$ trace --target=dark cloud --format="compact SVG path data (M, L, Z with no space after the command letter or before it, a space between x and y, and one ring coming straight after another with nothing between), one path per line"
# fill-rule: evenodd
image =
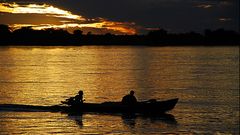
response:
M174 32L192 31L202 31L208 28L212 29L223 28L228 29L237 30L238 26L239 10L239 4L238 0L23 0L25 1L20 0L16 1L12 0L0 0L0 1L15 2L48 3L77 14L85 16L88 18L92 18L101 17L113 21L130 22L134 22L139 25L145 28L154 28L158 27L167 29ZM219 21L220 18L229 18L229 21ZM208 6L210 8L205 8Z
M194 30L197 31L202 31L203 29L210 28L214 29L222 27L228 29L237 29L238 25L238 8L237 0L117 0L119 1L113 0L68 0L67 4L62 1L62 3L55 3L59 6L65 5L63 6L70 9L75 13L90 17L102 17L110 19L116 21L126 21L135 22L140 25L144 27L162 27L174 31L178 31L178 32ZM201 4L208 4L212 6L212 9L204 9L195 7ZM223 17L226 18L231 18L231 20L226 23L220 22L218 19Z

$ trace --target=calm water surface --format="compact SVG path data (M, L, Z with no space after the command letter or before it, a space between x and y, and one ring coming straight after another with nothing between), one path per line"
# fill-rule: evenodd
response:
M138 100L146 100L151 98L155 98L159 100L174 98L178 97L180 100L175 109L169 113L175 116L172 120L157 117L153 118L138 116L140 117L124 117L120 115L94 114L89 113L82 116L68 116L67 114L44 112L7 112L0 109L0 134L239 134L239 47L143 47L116 47L118 46L106 47L92 46L90 47L85 46L81 47L0 47L0 104L20 104L43 105L53 105L58 104L67 97L75 95L79 89L83 89L86 102L120 101L122 96L128 93L130 89L135 89Z

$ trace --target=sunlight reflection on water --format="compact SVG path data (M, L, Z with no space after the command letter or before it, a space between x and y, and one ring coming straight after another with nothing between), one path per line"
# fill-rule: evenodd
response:
M239 134L239 47L132 47L128 46L124 47L118 47L84 46L82 47L6 47L0 48L0 104L22 104L45 105L53 105L58 104L67 97L75 95L79 89L83 89L86 102L120 101L122 96L128 93L129 90L134 89L139 100L144 100L155 98L160 100L178 97L180 100L175 109L171 112L175 117L177 123L169 123L164 120L145 118L140 117L134 118L123 118L120 116L93 114L86 114L82 116L67 116L67 114L39 112L30 113L10 112L0 112L0 134L8 133L13 134L27 133L34 134L43 133L53 134L57 133L62 134L72 133L97 134L131 134L188 133L204 134L225 133Z

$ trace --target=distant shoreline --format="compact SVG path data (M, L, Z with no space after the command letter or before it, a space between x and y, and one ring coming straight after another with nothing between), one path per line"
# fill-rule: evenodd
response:
M105 38L104 35L97 35L96 37L94 36L86 36L85 40L83 35L80 39L79 37L80 41L76 41L75 39L71 39L66 41L62 41L62 38L59 37L59 41L57 38L55 41L44 40L40 39L34 40L37 38L27 39L23 39L19 38L18 40L13 40L9 38L6 41L6 37L5 39L0 39L0 46L148 46L152 47L157 46L239 46L240 44L240 38L235 40L230 40L210 41L206 41L204 37L203 40L191 40L191 42L186 39L186 38L179 40L174 39L170 39L166 41L161 40L161 39L154 40L148 39L144 39L147 37L139 38L137 39L132 41L127 38L131 38L133 36L125 36L128 37L124 40L121 40L121 38L118 39L118 37L113 39L111 38ZM99 41L98 37L102 37L100 36L104 37L103 39Z
M113 47L115 46L124 47L130 46L135 47L219 47L217 46L226 47L240 47L240 44L236 45L228 44L222 45L224 44L218 45L212 45L214 44L208 45L198 45L194 44L190 45L191 44L187 45L114 45L116 44L108 45L100 45L102 44L97 45L91 44L93 45L87 44L89 45L55 45L45 44L39 45L41 44L37 45L35 44L27 45L21 44L23 45L15 45L11 44L13 45L0 45L0 48L7 47L76 47L87 46L91 46L108 47L106 46Z
M97 35L90 32L87 34L83 34L83 31L79 30L76 30L72 33L67 32L66 30L60 29L33 30L31 27L23 27L12 32L8 26L8 25L0 25L0 45L3 46L89 46L93 45L98 46L96 45L103 46L109 46L113 45L118 46L228 46L228 45L232 46L236 46L240 45L240 33L234 31L230 31L222 29L220 29L213 31L209 30L205 30L204 34L197 33L193 32L176 34L174 33L169 33L163 29L152 31L145 35L116 35L108 33L101 35Z

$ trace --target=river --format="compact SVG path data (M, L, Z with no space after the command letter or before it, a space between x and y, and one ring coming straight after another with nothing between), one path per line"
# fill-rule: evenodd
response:
M0 104L19 104L42 105L54 105L58 104L67 97L74 96L80 90L84 91L85 102L93 102L118 101L131 90L135 90L136 97L140 101L154 98L158 100L164 100L179 97L179 101L175 108L169 113L173 115L174 119L168 120L156 117L124 117L120 115L89 113L79 116L68 116L67 114L46 112L23 112L5 111L0 109L0 134L235 134L239 134L239 46L195 47L188 46L176 47L112 46L84 46L76 47L72 46L66 47L59 46L55 47L34 46L30 47L24 46L18 47L11 46L0 48Z

